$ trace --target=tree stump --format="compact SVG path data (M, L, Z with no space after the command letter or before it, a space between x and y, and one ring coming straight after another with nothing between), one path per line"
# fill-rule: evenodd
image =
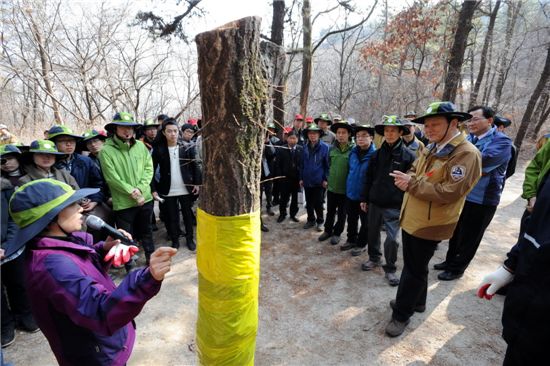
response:
M197 35L198 69L203 121L203 152L204 172L198 214L197 238L198 242L197 265L199 276L199 311L197 323L197 341L199 362L203 364L228 365L250 365L254 363L255 340L257 331L260 241L260 195L261 158L265 133L264 111L268 96L268 86L261 60L259 39L261 18L257 17L248 17L227 24L208 32Z

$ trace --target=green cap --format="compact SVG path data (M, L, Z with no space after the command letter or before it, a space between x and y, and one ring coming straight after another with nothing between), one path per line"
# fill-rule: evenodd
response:
M59 152L53 142L49 140L36 140L32 142L31 142L30 146L29 153L39 153L57 155L66 155L66 154Z
M56 141L55 140L55 138L61 136L68 136L74 138L75 140L79 140L83 137L74 133L69 127L62 125L56 125L51 127L48 131L48 140Z
M384 114L382 123L376 125L375 128L376 133L383 135L384 133L384 127L387 126L395 126L402 130L404 134L408 134L409 133L409 129L405 126L403 122L398 116L394 115L385 115Z
M113 132L117 125L118 126L138 127L142 125L136 122L135 121L133 115L129 113L125 112L118 112L120 113L116 113L114 117L112 122L107 124L104 126L105 130L110 131L108 132Z
M441 101L439 102L432 102L428 107L425 115L412 120L412 122L423 124L426 118L431 117L440 116L444 116L458 119L458 121L462 121L467 120L472 118L471 114L458 111L456 107L452 102L446 101Z
M21 153L20 149L16 146L12 144L8 144L4 145L1 145L0 148L0 156L4 156L10 154L16 154L20 155Z
M321 113L318 117L314 119L314 122L317 123L321 120L328 122L329 125L332 124L332 120L327 113Z

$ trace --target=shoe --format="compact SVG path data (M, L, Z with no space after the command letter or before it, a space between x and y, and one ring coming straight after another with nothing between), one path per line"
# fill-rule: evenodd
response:
M385 329L385 333L389 336L392 337L396 337L402 334L409 323L410 321L408 318L406 322L401 322L397 320L392 318L392 319L387 325Z
M172 243L171 247L177 249L178 249L180 248L180 244L179 240L175 240L177 241L172 241Z
M421 313L425 312L426 308L425 305L417 305L412 309L416 312ZM394 311L396 308L396 302L395 300L391 300L390 302L390 306Z
M191 251L195 251L196 249L196 244L193 238L188 238L186 244L189 250Z
M434 264L433 268L436 270L445 270L447 269L447 265L446 261L443 261L443 262L435 264Z
M316 230L317 232L321 232L325 229L323 229L323 225L322 223L318 223L317 225L316 223Z
M264 232L269 232L269 228L263 223L261 223L261 231Z
M39 331L39 328L31 314L29 314L21 317L17 320L16 325L17 323L17 328L26 332L31 333L35 333Z
M273 216L275 215L274 211L270 208L267 209L267 213L269 216Z
M294 216L291 216L290 219L294 222L299 222L301 221Z
M438 275L438 279L444 281L450 281L458 279L462 277L463 273L452 272L448 271L444 271Z
M346 243L339 247L341 251L346 251L351 249L354 248L355 248L356 244L353 242L351 242L347 241Z
M315 222L311 221L313 222L308 221L303 227L303 229L309 229L315 226Z
M369 260L368 261L364 263L361 265L361 269L364 271L369 271L375 268L380 266L380 263L378 262L376 262Z
M272 205L276 207L277 206L281 203L280 202L278 199L273 199L272 204Z
M155 223L153 224L152 225L152 231L155 232L159 230L159 229L156 223Z
M321 234L318 238L319 241L324 241L330 238L331 236L332 235L326 232L323 232L323 234Z
M359 256L366 252L366 247L355 247L351 252L351 256Z
M337 245L340 241L340 236L338 235L334 235L332 236L330 241L331 245Z
M385 276L388 281L389 285L393 287L399 285L400 280L396 273L386 273Z
M14 343L15 339L15 330L12 323L12 326L7 327L6 329L2 329L1 340L1 347L4 348L9 346Z
M277 220L278 223L281 223L285 220L286 216L279 216Z

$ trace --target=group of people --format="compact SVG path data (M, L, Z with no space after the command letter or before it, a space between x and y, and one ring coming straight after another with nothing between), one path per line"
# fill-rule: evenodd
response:
M106 133L90 130L80 135L65 126L54 126L47 131L45 139L33 141L28 147L7 142L0 147L2 196L2 348L13 343L15 326L32 333L41 327L60 365L87 364L91 359L98 364L125 365L136 337L132 321L144 305L157 292L184 235L187 249L195 251L193 207L202 185L202 143L199 120L190 120L182 126L165 114L139 124L130 113L119 112L105 127ZM387 116L375 126L322 113L315 119L297 114L291 126L285 127L278 139L276 124L268 123L262 159L262 190L268 215L275 216L274 207L279 206L278 224L289 218L298 223L299 194L303 192L307 214L304 230L314 229L321 234L317 239L337 246L346 227L347 240L339 247L357 257L366 252L369 258L360 267L366 272L382 266L389 285L398 287L395 299L389 303L394 313L384 332L391 337L402 335L414 313L426 311L428 265L439 242L450 240L445 261L434 266L443 282L459 279L470 264L499 203L506 180L515 170L516 149L503 130L512 123L485 106L475 106L461 113L452 102L431 103L424 115ZM525 281L537 282L536 274L548 275L538 254L548 250L548 225L541 224L550 217L547 177L550 170L550 143L545 143L527 169L523 197L528 201L519 239L502 268L485 278L478 295L489 298L504 285L509 285L507 301L510 305L504 332L509 345L508 360L523 360L525 349L533 350L533 345L517 335L535 330L539 336L549 332L537 323L517 322L517 316L548 318L542 307L550 303L538 283L526 289ZM138 249L96 230L83 228L82 214L98 216L143 248L146 267L132 270L132 256ZM159 202L160 219L164 222L171 247L154 248L153 233L157 222L153 202ZM117 287L107 273L111 264L125 264L129 273ZM519 296L539 296L542 300L533 307L526 307ZM403 270L397 275L397 260L400 241L403 247ZM386 233L382 252L381 231ZM262 231L270 230L262 223Z

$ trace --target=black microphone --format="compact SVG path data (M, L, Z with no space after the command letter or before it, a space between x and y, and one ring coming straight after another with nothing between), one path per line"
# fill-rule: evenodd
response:
M137 243L132 240L128 239L123 233L119 231L115 228L109 225L100 218L94 215L90 215L86 218L85 222L88 228L100 231L103 235L111 236L112 238L121 240L121 242L127 245L137 245Z

